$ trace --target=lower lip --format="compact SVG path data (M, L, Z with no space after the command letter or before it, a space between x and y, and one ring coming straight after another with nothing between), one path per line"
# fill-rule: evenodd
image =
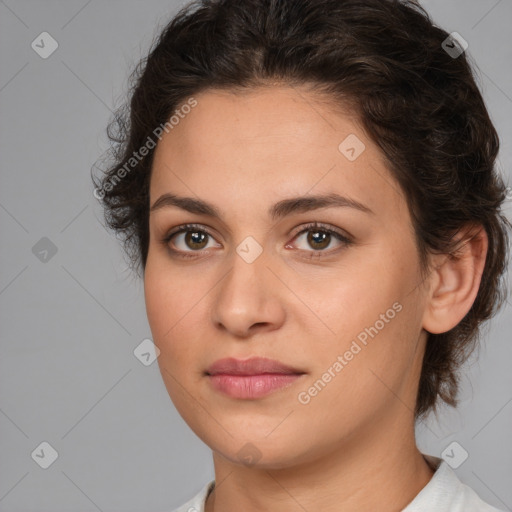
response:
M301 374L270 374L248 375L239 375L217 374L208 376L213 387L217 390L233 398L248 399L256 399L267 395L279 389L285 388L290 385L303 375Z

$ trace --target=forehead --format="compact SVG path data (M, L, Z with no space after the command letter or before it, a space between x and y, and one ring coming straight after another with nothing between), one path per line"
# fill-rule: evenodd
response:
M383 156L377 146L369 139L355 115L305 88L274 86L236 92L228 90L208 90L193 96L197 103L168 133L164 133L155 151L150 190L151 204L160 193L171 191L185 195L206 197L215 192L221 205L237 199L257 202L258 198L278 200L291 195L303 195L310 191L321 194L331 191L350 192L352 197L364 196L371 201L385 198L382 189L382 181L390 183L393 179L385 167ZM346 157L346 139L360 154L354 159Z
M329 143L326 132L339 129L341 125L353 125L358 122L357 117L346 108L332 99L314 92L305 87L277 86L266 86L251 89L233 90L210 89L193 96L197 104L187 115L181 117L179 124L172 129L176 139L180 138L182 143L189 141L191 133L195 136L200 136L201 142L215 141L216 144L242 140L251 141L257 139L263 143L271 141L268 139L281 137L302 139L304 143L319 143L324 139L326 147ZM332 115L335 109L340 115L334 120Z

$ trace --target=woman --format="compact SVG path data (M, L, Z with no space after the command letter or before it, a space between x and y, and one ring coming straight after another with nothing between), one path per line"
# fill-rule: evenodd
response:
M481 323L492 316L503 301L502 275L506 267L509 222L499 213L507 191L494 168L499 142L466 58L464 39L437 28L417 3L379 0L207 0L185 6L163 31L135 78L129 123L123 124L115 160L97 185L109 227L121 234L134 267L143 270L146 306L162 377L173 403L188 425L213 451L215 478L178 511L278 510L493 511L472 489L462 484L444 460L418 451L413 427L442 401L457 406L458 370L476 344Z

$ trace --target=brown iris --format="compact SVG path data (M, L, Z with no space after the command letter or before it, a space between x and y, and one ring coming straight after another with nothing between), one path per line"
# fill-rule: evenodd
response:
M192 249L203 249L207 242L208 234L198 231L188 231L185 235L185 243Z
M307 238L308 243L314 248L322 249L328 246L330 241L330 234L322 231L309 231ZM321 243L321 246L316 245Z

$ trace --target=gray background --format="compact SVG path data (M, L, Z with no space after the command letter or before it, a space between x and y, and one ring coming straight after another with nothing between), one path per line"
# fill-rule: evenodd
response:
M100 209L93 195L89 169L107 147L105 128L113 110L122 101L128 74L181 3L169 1L106 0L44 1L0 0L0 146L1 156L0 221L2 235L0 277L0 511L168 511L189 499L214 475L210 450L190 430L172 406L155 363L145 367L132 353L143 339L152 337L145 314L142 283L130 274L117 239L102 228ZM433 416L416 429L421 451L438 456L455 440L470 456L455 472L485 500L503 510L512 510L512 379L511 310L509 305L490 324L481 349L465 367L460 410L445 409L438 422ZM512 4L510 0L431 0L422 2L443 29L459 32L469 43L469 51L478 65L479 82L502 141L500 168L510 184L512 99L511 36ZM42 59L30 46L42 31L48 31L60 46L48 59ZM48 469L42 469L30 455L45 440L58 452L58 457ZM42 262L32 249L45 236L58 250Z

